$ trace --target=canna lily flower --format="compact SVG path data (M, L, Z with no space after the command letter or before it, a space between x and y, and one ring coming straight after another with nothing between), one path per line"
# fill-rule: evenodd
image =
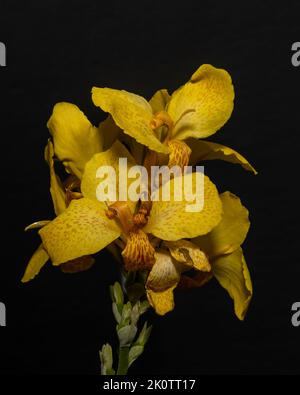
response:
M220 222L222 211L222 204L215 186L208 177L204 176L204 206L201 212L187 212L185 208L188 201L176 201L174 197L173 179L159 188L161 194L163 188L168 188L170 183L171 196L170 201L153 201L147 223L138 223L134 215L138 202L102 202L96 199L96 191L99 184L97 177L97 169L104 165L113 167L118 177L120 171L119 167L119 158L127 158L127 165L128 171L136 163L128 150L117 140L108 151L95 154L85 167L81 182L81 188L82 198L71 201L69 206L59 215L55 219L39 230L43 245L52 260L53 265L60 265L71 260L96 253L120 237L126 245L122 253L127 270L150 269L154 262L154 255L155 251L149 240L149 234L164 240L177 240L181 238L191 238L208 233ZM183 175L195 181L195 173ZM107 178L108 184L115 180Z
M78 197L78 193L73 191L73 187L78 185L77 179L81 178L83 170L87 161L96 153L102 151L103 143L103 127L101 123L98 129L91 124L80 109L76 105L65 102L55 104L53 112L47 124L53 139L53 143L49 140L44 153L45 159L49 166L50 174L50 192L56 216L60 214L65 210L71 199ZM42 243L30 258L25 272L21 281L28 282L36 276L49 259L49 256ZM55 172L54 165L54 155L62 161L68 173L72 174L64 184ZM46 221L38 221L26 227L25 230L28 230L42 227L52 221L48 220ZM80 270L84 261L83 267L86 268L93 263L91 259L87 257L82 261L76 263L76 270ZM73 263L69 263L61 269L69 271L75 270ZM108 125L111 131L112 126Z
M224 192L220 197L223 207L223 217L219 224L215 227L208 234L195 238L190 241L182 240L175 242L164 243L164 250L157 253L155 263L149 275L146 283L147 295L149 302L154 308L158 314L163 315L172 310L174 306L173 290L179 285L183 285L187 288L202 286L214 276L234 301L234 308L236 316L243 321L252 296L252 285L250 275L243 254L241 246L246 237L250 224L248 217L248 211L241 203L239 198L230 192ZM198 272L194 278L188 277L182 273L193 268Z
M232 163L241 165L244 169L257 174L257 172L244 156L239 153L232 148L205 140L192 138L187 138L186 143L191 150L189 165L196 165L199 161L208 160L223 160ZM171 99L171 97L166 89L161 89L156 92L150 100L149 103L151 105L153 113L156 113L164 110ZM168 163L164 154L160 154L158 160L160 165ZM163 139L162 128L160 128L158 138L159 136L160 141Z
M156 97L150 104L142 97L129 92L106 88L92 88L92 99L95 105L100 107L104 111L110 113L116 123L124 132L152 150L161 153L169 155L169 166L176 164L181 166L188 165L191 149L182 141L188 138L204 138L213 134L223 126L229 118L233 109L234 91L230 75L225 70L216 68L205 63L195 72L187 83L175 91L169 99L166 91L162 90L164 97ZM162 126L167 129L166 134L161 131Z

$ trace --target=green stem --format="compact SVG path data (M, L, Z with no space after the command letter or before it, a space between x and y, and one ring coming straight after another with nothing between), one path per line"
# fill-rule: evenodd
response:
M128 370L128 359L130 346L120 346L119 349L119 359L118 364L117 375L126 375Z

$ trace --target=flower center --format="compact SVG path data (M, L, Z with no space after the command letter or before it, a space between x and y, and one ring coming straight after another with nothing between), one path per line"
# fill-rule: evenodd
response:
M147 269L151 269L154 263L154 256L155 250L150 242L147 234L141 229L147 222L147 218L151 209L151 201L149 207L149 202L142 202L138 213L134 215L132 213L126 202L116 202L108 207L106 214L109 219L117 218L119 221L123 230L123 233L126 239L126 245L122 253L124 260L126 270L133 271Z
M150 127L154 130L164 125L167 126L169 131L172 130L173 126L173 122L169 114L165 111L160 111L154 115L150 123Z

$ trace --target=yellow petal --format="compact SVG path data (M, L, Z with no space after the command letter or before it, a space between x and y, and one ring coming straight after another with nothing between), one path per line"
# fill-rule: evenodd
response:
M142 144L157 152L168 153L168 148L160 142L151 128L150 123L153 116L152 110L150 104L142 97L129 92L106 88L98 88L94 87L92 90L92 99L95 105L101 108L102 110L111 114L115 122L124 132L132 137Z
M175 125L173 132L173 138L183 140L189 137L202 138L212 135L224 125L230 117L233 109L234 91L230 75L225 70L216 68L208 64L204 64L193 74L189 82L174 92L171 97L167 110Z
M105 215L106 206L104 203L86 198L76 200L72 200L68 208L62 214L57 217L49 224L44 227L39 231L43 244L49 255L54 266L85 255L91 255L101 250L118 237L120 236L120 229L114 220L109 220Z
M230 254L222 256L215 259L212 265L213 273L223 288L225 288L234 302L234 308L236 316L241 320L244 320L253 292L250 274L243 255L242 249L240 248Z
M125 192L127 193L130 186L134 179L129 177L126 188L125 180L127 176L125 161L123 165L119 166L119 159L127 159L127 169L129 173L131 167L136 165L135 160L123 144L116 140L109 150L94 155L93 157L86 165L85 171L82 178L81 189L84 196L94 200L99 198L101 183L102 183L104 189L104 182L107 186L107 191L115 191L115 195L116 199L102 199L109 203L113 203L118 200L127 201L130 208L133 212L136 202L126 199ZM109 174L105 172L100 176L97 170L104 166L110 166L111 169L114 169L115 176ZM122 184L124 195L124 200L120 193L119 177ZM106 193L106 189L102 191Z
M119 137L121 130L115 123L110 114L104 121L99 124L98 129L101 136L103 136L103 151L109 149L113 144Z
M153 113L153 114L157 113L161 111L164 111L171 97L168 92L167 89L160 89L162 90L158 90L152 97L149 102L149 103L151 106Z
M211 267L209 263L208 259L205 253L195 244L187 240L183 240L163 242L169 248L171 256L177 261L184 264L189 267L192 267L198 270L207 272L211 271Z
M173 310L175 305L174 303L174 299L173 290L174 290L176 286L174 286L164 291L159 292L161 291L156 292L151 290L147 290L147 297L150 304L155 310L155 311L158 315L162 315L162 316L169 312Z
M180 279L180 270L168 252L161 250L160 252L156 252L155 257L155 262L153 267L149 274L146 284L146 287L148 300L151 305L159 315L163 315L172 310L173 310L174 306L173 290L177 285Z
M61 160L68 171L80 178L83 172L86 162L89 161L94 154L102 151L103 145L103 138L98 129L92 125L80 109L75 105L70 103L62 102L56 104L53 109L53 112L47 124L50 132L53 137L55 153L59 160Z
M148 223L144 229L144 231L152 234L164 240L173 241L185 238L190 238L205 234L218 224L221 218L222 210L222 205L215 185L210 181L208 177L201 174L192 173L177 177L166 183L161 187L156 195L160 195L160 200L153 201ZM196 206L198 211L189 211L195 202L186 200L185 189L182 193L182 200L176 201L176 195L182 188L175 186L181 177L183 186L188 183L192 184L194 194L196 183L199 188L199 193L194 195L200 200ZM161 197L165 194L166 197L170 189L170 201L162 201Z
M31 280L39 273L41 269L46 263L49 259L49 255L48 254L43 247L42 243L32 256L27 266L24 274L21 280L23 283L27 282Z
M245 239L250 226L248 210L243 206L239 198L228 191L220 195L223 207L223 214L222 219L218 225L208 234L197 238L193 240L209 257L215 257L224 254L228 254L234 251L242 244Z
M49 165L50 173L50 193L52 198L55 214L58 215L64 211L66 207L66 202L65 191L61 181L59 177L55 173L53 157L54 157L54 148L51 140L48 140L48 144L45 148L45 153L44 151L45 159Z
M240 164L245 170L252 171L255 175L257 172L253 167L247 160L247 159L240 154L236 151L228 147L219 144L201 140L190 139L187 143L190 147L192 149L192 153L190 159L190 164L194 165L201 160L211 160L218 159L226 161L232 163L236 164Z

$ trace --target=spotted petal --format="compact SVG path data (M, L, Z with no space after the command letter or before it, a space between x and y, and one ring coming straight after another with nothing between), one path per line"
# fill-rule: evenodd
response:
M191 238L208 233L221 221L222 205L215 185L210 181L208 177L201 174L192 173L177 177L172 179L163 185L154 195L157 200L153 201L148 223L144 229L146 232L151 233L157 237L169 241L173 241L185 238ZM186 193L185 185L191 185L194 193L199 202L189 200ZM170 190L169 200L162 200L163 196L167 197ZM192 208L193 204L196 211L187 211ZM195 191L196 184L199 189L198 194ZM179 200L180 194L182 199Z
M93 254L99 251L120 236L121 230L114 220L108 219L105 213L106 205L102 202L85 198L77 200L72 200L68 208L51 222L39 231L43 244L51 259L53 264L56 265L87 255Z
M188 82L172 94L167 110L175 125L173 132L173 138L183 140L189 137L200 138L204 138L213 134L223 126L230 117L233 109L234 91L230 75L225 70L216 68L208 64L204 64L193 74L189 82Z
M168 148L160 142L151 128L150 123L153 116L152 109L149 103L142 97L126 91L107 88L98 88L94 87L92 90L92 99L95 105L101 108L102 110L111 114L115 122L124 132L132 137L142 144L157 152L168 153Z
M248 210L243 206L239 198L235 195L229 192L224 192L220 197L223 207L223 214L222 219L218 225L208 234L198 237L193 240L208 256L212 258L224 254L228 254L236 250L242 244L245 239L250 226Z

